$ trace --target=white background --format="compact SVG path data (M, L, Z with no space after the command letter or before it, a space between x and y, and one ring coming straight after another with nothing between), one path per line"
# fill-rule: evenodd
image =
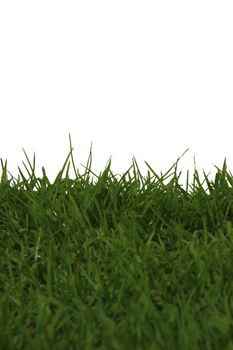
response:
M19 166L26 173L21 160L26 161L22 148L24 148L30 159L36 154L36 175L43 175L40 167L44 166L52 182L62 166L69 152L69 133L71 133L76 167L82 175L87 161L92 141L93 160L92 169L97 175L103 171L110 156L112 160L111 168L114 174L123 174L132 164L132 157L135 156L143 175L147 174L146 160L158 174L165 173L185 150L190 148L179 162L178 171L182 171L181 182L185 184L186 170L190 171L190 184L194 170L194 155L196 159L196 166L202 179L202 168L213 179L216 172L215 164L221 168L225 157L230 172L233 166L233 130L231 124L233 117L233 1L188 1L131 1L125 0L89 1L32 0L28 1L0 1L0 158L8 160L8 169L17 178ZM71 169L70 178L75 177Z

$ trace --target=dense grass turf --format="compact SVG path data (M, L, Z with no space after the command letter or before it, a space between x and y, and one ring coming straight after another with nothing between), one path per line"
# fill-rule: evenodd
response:
M150 350L233 349L233 203L232 175L228 174L225 160L222 171L218 168L214 181L210 181L204 172L207 188L203 188L196 170L192 187L187 183L186 191L178 184L177 163L163 176L156 175L148 164L149 169L147 178L142 177L134 158L132 167L118 180L110 170L111 160L96 182L90 181L91 167L91 151L87 165L87 171L81 176L75 168L71 149L64 165L53 184L49 182L44 167L42 179L35 176L35 155L32 165L27 156L28 166L24 164L28 177L19 169L21 178L7 180L7 162L3 165L0 186L0 349L46 350L105 349ZM70 156L76 176L75 180L69 179ZM166 186L163 181L171 175L167 175L175 165L173 177ZM134 177L128 171L133 168Z

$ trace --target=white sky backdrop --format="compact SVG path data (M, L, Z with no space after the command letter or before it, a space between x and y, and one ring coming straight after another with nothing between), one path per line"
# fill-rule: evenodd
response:
M186 169L190 169L190 185L192 180L195 155L197 168L202 179L202 168L212 180L217 170L214 165L221 167L226 156L229 170L233 173L233 128L233 1L188 1L139 1L135 0L79 1L22 0L22 1L0 1L0 158L8 160L8 169L16 178L19 174L17 166L26 174L22 162L26 160L22 148L26 151L31 161L35 150L37 176L43 175L40 167L44 166L52 182L62 166L69 152L69 133L71 133L76 167L82 175L87 161L92 141L93 158L92 169L98 176L112 154L111 168L115 174L121 174L132 165L132 157L135 156L143 175L147 174L146 160L158 174L165 173L185 150L190 148L179 162L178 171L182 171L180 183L186 184ZM70 177L75 177L71 168Z

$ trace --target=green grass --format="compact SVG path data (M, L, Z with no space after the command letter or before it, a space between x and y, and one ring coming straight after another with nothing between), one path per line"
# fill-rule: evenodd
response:
M99 177L91 171L91 151L88 159L86 170L82 176L75 169L70 138L70 151L65 163L54 182L50 183L44 168L42 179L35 176L35 154L32 165L26 154L28 165L24 164L27 176L19 169L20 175L17 180L13 176L8 180L7 162L3 165L0 186L0 349L45 350L105 349L150 350L233 349L233 176L228 173L225 160L222 170L218 169L213 182L204 172L207 188L203 186L195 169L192 187L188 183L185 190L178 184L177 161L164 176L158 177L146 161L149 170L146 178L141 175L135 158L130 169L118 180L110 170L111 160ZM69 179L69 169L71 162L77 179ZM90 181L91 173L97 177L97 182ZM165 186L164 181L172 175L170 180ZM132 168L134 176L129 175ZM174 167L174 173L168 175Z

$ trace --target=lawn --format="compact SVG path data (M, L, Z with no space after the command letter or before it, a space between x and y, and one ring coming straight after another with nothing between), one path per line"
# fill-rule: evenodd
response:
M49 180L43 167L43 177L37 178L35 172L35 155L31 163L25 152L28 165L24 163L26 174L19 168L19 177L8 179L7 163L1 160L2 172L0 183L0 350L89 350L93 349L120 350L187 350L233 349L233 176L227 172L226 160L222 169L217 168L214 182L204 173L206 189L199 179L198 171L194 171L192 187L187 181L186 189L179 185L179 176L177 172L178 160L165 175L158 176L146 161L149 170L147 177L142 177L135 158L131 167L119 179L110 171L111 159L99 177L91 171L92 156L91 151L83 176L75 168L70 137L70 151L63 167L52 184ZM70 164L75 172L76 179L69 179ZM95 176L97 181L90 180L91 175ZM170 177L169 181L165 186L164 181Z

